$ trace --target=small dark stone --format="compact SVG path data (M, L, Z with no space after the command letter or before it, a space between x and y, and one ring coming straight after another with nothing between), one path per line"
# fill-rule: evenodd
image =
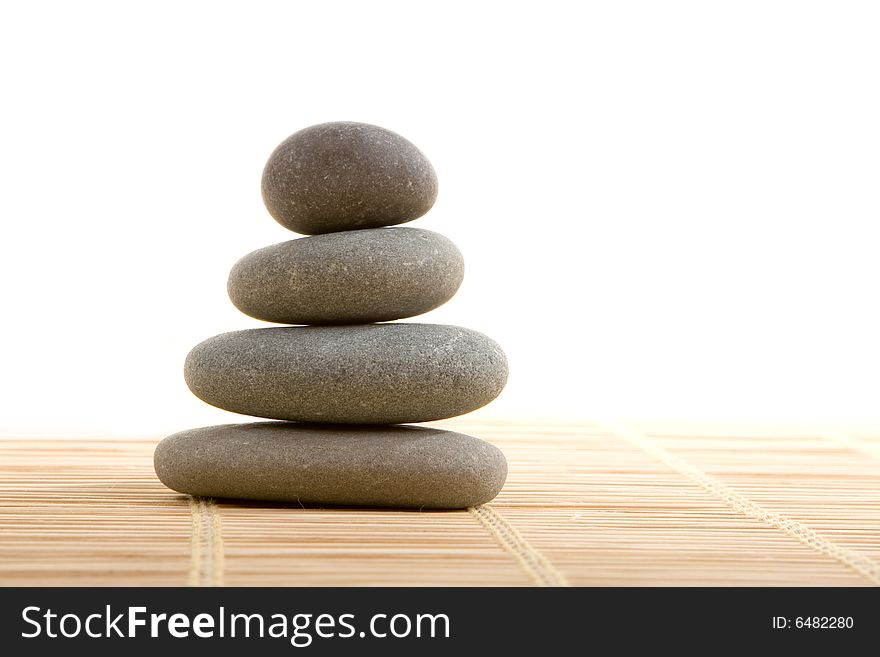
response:
M499 345L481 333L456 326L409 323L321 327L313 326L254 329L223 334L204 341L191 351L185 362L185 378L192 392L204 401L225 410L265 418L311 422L373 424L393 424L436 420L464 414L487 404L499 394L507 380L507 361Z
M290 324L342 324L386 321L419 315L442 305L455 294L463 278L464 264L461 254L452 242L437 233L417 228L398 227L349 231L301 238L266 247L248 254L233 266L228 283L229 296L236 307L246 314L265 321Z
M507 463L501 451L487 442L459 433L431 428L399 426L391 427L299 424L278 422L210 426L177 433L160 442L154 453L154 466L160 481L174 490L196 496L274 501L308 504L422 508L464 508L489 502L501 489L507 476Z
M377 126L352 122L331 122L308 127L292 135L280 144L270 156L263 172L262 191L264 202L271 215L288 229L305 234L316 234L401 224L421 216L431 208L437 195L437 178L431 163L412 143L393 132Z

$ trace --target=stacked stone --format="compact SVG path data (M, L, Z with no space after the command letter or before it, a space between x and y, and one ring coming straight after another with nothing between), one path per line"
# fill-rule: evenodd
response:
M222 334L195 346L185 361L185 378L194 395L221 409L277 421L207 427L178 433L160 442L153 459L160 481L175 490L196 496L323 504L428 508L463 508L488 502L499 492L506 478L507 463L499 449L479 439L452 431L401 425L459 416L487 404L499 394L507 379L507 361L499 345L481 333L457 326L389 322L418 315L442 305L454 295L463 279L463 258L453 243L439 233L399 225L420 217L433 206L438 185L432 165L413 144L389 130L361 123L341 122L311 126L288 137L270 156L262 178L263 199L272 217L290 230L309 235L251 252L233 266L227 285L231 300L243 313L260 320L296 326L254 329Z

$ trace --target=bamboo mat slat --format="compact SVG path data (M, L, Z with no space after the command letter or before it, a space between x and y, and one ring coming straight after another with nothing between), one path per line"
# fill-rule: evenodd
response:
M433 512L315 508L193 500L162 487L152 471L153 440L94 440L0 438L0 585L597 585L808 585L867 586L880 584L880 428L636 423L613 424L493 421L464 418L435 424L484 438L504 449L511 467L505 490L488 506L467 511Z

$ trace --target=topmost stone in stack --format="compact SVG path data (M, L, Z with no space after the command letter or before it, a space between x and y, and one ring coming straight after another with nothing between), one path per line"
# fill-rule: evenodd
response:
M438 188L436 175L430 162L412 143L393 132L373 125L351 122L332 122L309 127L292 135L281 143L270 156L263 173L262 192L267 211L282 225L295 232L312 235L357 229L384 227L408 222L425 214L434 205Z
M242 258L231 270L227 288L234 304L247 315L270 322L313 325L239 331L216 336L195 347L186 359L185 376L190 389L204 401L229 411L290 422L214 427L175 434L161 443L154 458L160 479L174 489L196 495L329 503L452 508L481 504L495 496L506 478L506 461L500 451L481 440L456 433L410 427L359 428L344 425L386 425L448 418L474 410L496 398L507 380L507 362L498 344L478 332L454 326L410 323L373 323L415 316L442 305L456 293L464 274L461 253L447 238L428 230L398 226L429 211L437 195L437 179L431 164L414 145L393 132L368 124L341 122L312 126L289 137L271 155L263 173L262 196L272 216L289 229L312 235L260 249Z

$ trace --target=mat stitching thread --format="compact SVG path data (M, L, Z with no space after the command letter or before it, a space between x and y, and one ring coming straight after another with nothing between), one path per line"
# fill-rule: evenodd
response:
M210 513L209 517L211 522L212 565L211 582L212 586L222 586L224 574L224 553L222 535L222 527L219 510L216 504L209 500L207 504Z
M876 584L880 585L880 564L860 553L832 542L806 525L783 514L768 511L743 495L730 488L719 480L671 453L654 440L641 433L610 422L601 423L612 433L624 439L690 479L737 511L747 516L764 522L780 530L815 550L838 561L854 570Z
M188 582L189 586L222 586L224 567L222 533L222 527L219 512L213 501L201 498L190 498L189 502L192 518L191 558Z
M199 586L200 582L199 576L201 568L201 519L199 509L199 503L195 498L189 497L188 502L191 514L190 566L188 577L188 586Z
M476 507L471 507L467 509L495 538L503 548L512 554L535 583L540 586L555 587L570 586L565 577L506 520L502 515L493 508L487 505Z

